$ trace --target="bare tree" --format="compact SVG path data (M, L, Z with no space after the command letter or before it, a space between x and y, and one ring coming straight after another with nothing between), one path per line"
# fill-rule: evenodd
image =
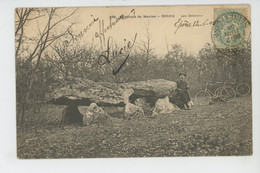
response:
M95 56L93 56L94 49L93 45L88 46L90 47L82 46L68 46L68 44L60 43L51 46L52 50L53 50L52 55L54 59L49 58L49 61L53 62L53 63L58 70L60 74L61 74L63 78L72 77L85 77L88 75L85 73L90 73L93 64L96 63L95 58Z
M152 36L149 29L150 25L148 20L148 23L146 24L145 35L145 40L142 40L139 45L140 45L139 48L142 54L144 54L145 58L145 64L147 64L151 58L154 51L154 48L151 47L152 41Z
M35 74L38 69L44 52L50 45L64 36L68 34L68 30L75 24L74 22L70 23L64 30L59 29L59 31L55 30L61 26L62 22L66 21L75 14L76 10L72 11L70 14L60 17L59 13L57 8L47 8L43 9L29 8L21 8L15 10L16 16L16 22L15 20L16 27L15 31L16 45L16 49L15 53L17 58L21 58L22 62L17 68L17 73L22 70L26 71L25 76L23 77L26 81L26 88L23 94L23 99L21 111L21 124L23 124L25 111L29 98L29 94L31 90L36 76ZM31 28L32 21L36 21L38 30L38 37L34 37L29 34L25 35L25 30L30 30ZM30 52L29 50L27 56L22 55L23 51L20 49L24 46L30 47ZM39 21L38 20L39 18L43 18ZM39 22L41 22L41 27L39 23ZM29 65L32 68L28 68Z

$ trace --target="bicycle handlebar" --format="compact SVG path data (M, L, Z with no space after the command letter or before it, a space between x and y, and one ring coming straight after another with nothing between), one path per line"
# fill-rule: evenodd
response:
M212 81L208 81L207 83L206 81L206 86L210 85L214 85Z

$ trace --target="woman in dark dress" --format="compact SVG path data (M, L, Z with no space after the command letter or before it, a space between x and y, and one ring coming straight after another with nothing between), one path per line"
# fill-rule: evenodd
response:
M188 90L189 88L188 82L187 84L185 77L186 79L186 74L184 73L180 73L179 75L180 79L181 80L177 81L177 93L179 96L180 100L182 104L181 103L181 108L190 110L188 103L190 102L190 98Z

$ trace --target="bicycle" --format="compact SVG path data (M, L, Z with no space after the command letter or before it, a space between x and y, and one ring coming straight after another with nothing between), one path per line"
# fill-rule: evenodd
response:
M236 86L236 82L231 82L233 83L229 83L226 85L231 85L234 87L230 87L236 92L236 95L240 96L244 97L242 96L247 96L250 92L251 90L249 85L245 83L240 83L237 85Z
M242 96L247 96L250 92L251 90L249 85L245 83L241 83L237 85L236 88L236 92L238 95L244 97Z
M225 85L227 85L226 81L222 82L216 82L219 83L223 83L223 85L215 90L215 94L218 96L220 96L221 95L223 100L227 102L233 100L236 96L237 92L231 87ZM230 83L233 84L235 83ZM223 90L224 89L226 90Z
M227 101L228 99L228 95L229 93L224 84L223 85L223 86L216 89L216 90L220 90L219 91L215 91L214 93L208 89L208 85L215 85L210 81L208 82L206 82L206 84L205 89L198 91L195 95L195 102L199 104L200 105L204 105L209 104L209 102L213 99L211 98L215 98L220 97L222 100Z

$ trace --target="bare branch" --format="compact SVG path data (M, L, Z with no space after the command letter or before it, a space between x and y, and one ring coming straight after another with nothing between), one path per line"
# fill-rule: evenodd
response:
M20 15L19 13L19 9L16 9L16 13L19 19L18 21L18 25L16 29L15 34L16 35L28 20L28 18L30 14L34 9L33 8L29 9L26 8L24 12L23 13L23 9L20 10Z
M77 10L76 8L74 11L73 9L73 12L65 17L61 19L55 23L50 27L50 29L54 28L54 27L63 21L69 18L73 15L74 15Z
M73 15L74 13L75 15L76 10L74 10L74 11L65 17L54 23L55 24L50 25L47 24L45 27L41 36L37 43L35 48L33 52L30 56L26 61L25 64L26 64L32 61L36 56L34 56L34 55L40 46L42 46L42 43L41 43L46 34L48 34L49 37L49 32L57 25L63 21L67 19ZM52 8L51 11L46 10L47 14L48 12L49 18L50 19L52 19L53 15L55 14L56 8ZM63 36L67 34L62 34L58 36L57 35L56 39L52 40L49 40L50 42L51 43L47 44L47 47L54 42L54 41ZM50 24L50 20L47 22ZM46 44L47 42L42 42ZM44 45L44 49L46 48ZM70 28L72 26L71 24ZM49 39L45 40L47 41ZM65 33L67 32L66 30Z
M33 18L27 19L27 21L29 21L37 19L46 15L43 15L45 14L41 15L40 15Z

